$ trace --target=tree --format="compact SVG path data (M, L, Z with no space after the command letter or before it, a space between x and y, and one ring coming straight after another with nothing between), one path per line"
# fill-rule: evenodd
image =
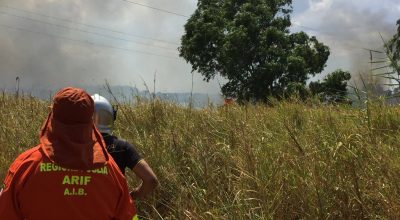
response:
M347 90L347 81L351 79L351 75L349 72L339 69L327 75L325 79L321 82L319 81L310 83L309 87L312 95L316 95L320 96L323 101L336 102L346 102Z
M285 98L289 98L294 97L302 99L300 100L305 100L309 98L310 96L310 92L308 88L307 88L305 84L297 82L291 82L293 83L289 83L285 92L284 96Z
M269 96L283 97L290 85L294 83L305 85L310 76L314 76L323 70L330 53L328 47L321 43L314 37L309 37L305 32L290 33L289 28L291 26L290 17L292 10L292 0L198 0L198 7L185 26L185 33L181 38L180 56L192 65L192 71L197 71L203 75L205 80L208 81L218 75L226 78L228 82L222 87L222 93L228 97L237 98L239 102L254 101L266 101Z
M391 86L400 87L400 18L397 22L398 29L396 34L387 42L382 38L384 45L385 50L383 53L382 51L370 50L371 64L376 67L371 70L374 74L374 75L384 79L389 82L385 86ZM383 59L381 58L374 58L373 55L374 53L382 54L384 53L387 57ZM394 97L398 96L398 89L395 88L395 91L392 92L392 95L388 95L389 97L394 96Z
M388 53L392 54L394 60L399 61L400 61L400 18L397 22L397 26L398 26L397 32L388 43L387 45L387 49Z
M388 43L385 44L386 52L387 57L388 55L389 64L397 74L399 77L400 75L400 18L397 22L397 26L398 26L397 32ZM399 81L398 77L396 81L400 84L400 79Z

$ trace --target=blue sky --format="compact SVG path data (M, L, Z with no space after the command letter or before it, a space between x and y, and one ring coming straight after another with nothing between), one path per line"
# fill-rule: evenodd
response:
M179 58L176 50L185 22L185 18L157 11L121 0L74 0L66 1L44 0L3 0L0 4L0 88L12 87L17 75L21 77L21 85L27 89L37 87L41 88L88 84L100 84L107 80L112 84L136 86L144 90L144 81L152 91L154 77L156 73L156 91L169 92L182 92L191 90L191 67L183 59ZM356 73L368 70L368 54L363 48L379 49L382 44L379 33L388 38L394 33L396 20L400 17L400 0L293 0L293 24L292 31L304 31L315 36L331 48L332 53L324 73L340 68ZM131 0L136 2L183 14L189 15L196 9L196 0ZM202 81L202 77L197 72L194 76L194 91L204 93L218 93L221 79L206 83ZM92 26L115 30L110 32ZM129 33L125 36L119 32Z

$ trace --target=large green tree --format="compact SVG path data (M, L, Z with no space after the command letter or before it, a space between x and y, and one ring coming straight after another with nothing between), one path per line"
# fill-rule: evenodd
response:
M218 74L227 79L227 83L222 87L222 91L225 96L236 98L241 102L250 101L266 101L269 96L284 97L290 85L297 84L305 85L310 76L320 73L324 68L330 53L328 47L321 43L314 37L309 37L305 32L290 33L289 28L291 26L290 15L292 11L292 0L198 0L198 7L185 26L185 33L181 38L180 56L192 65L192 71L199 71L207 82Z

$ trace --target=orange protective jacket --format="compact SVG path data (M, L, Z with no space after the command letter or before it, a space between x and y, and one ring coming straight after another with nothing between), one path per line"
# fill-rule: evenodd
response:
M55 97L52 111L42 129L39 145L21 154L11 165L4 181L3 190L0 194L0 220L11 220L128 220L137 219L136 211L128 190L126 180L115 163L107 152L100 134L95 127L91 119L93 111L93 101L87 93L82 90L73 88L68 88L59 92ZM77 121L70 121L71 117ZM72 117L75 113L77 117Z
M51 162L44 154L39 145L21 154L10 167L4 182L5 187L0 196L0 219L9 220L51 220L55 219L60 220L130 220L134 219L136 215L135 209L130 198L125 179L120 172L113 160L109 160L103 167L93 170L82 171L65 169Z

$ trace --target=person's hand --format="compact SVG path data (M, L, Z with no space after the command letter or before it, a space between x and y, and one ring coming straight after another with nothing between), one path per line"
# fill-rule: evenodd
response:
M150 167L145 160L141 160L133 169L133 171L136 175L138 178L142 180L142 183L136 188L131 191L130 194L133 199L141 199L145 197L149 194L155 189L158 184L158 181L156 176Z

